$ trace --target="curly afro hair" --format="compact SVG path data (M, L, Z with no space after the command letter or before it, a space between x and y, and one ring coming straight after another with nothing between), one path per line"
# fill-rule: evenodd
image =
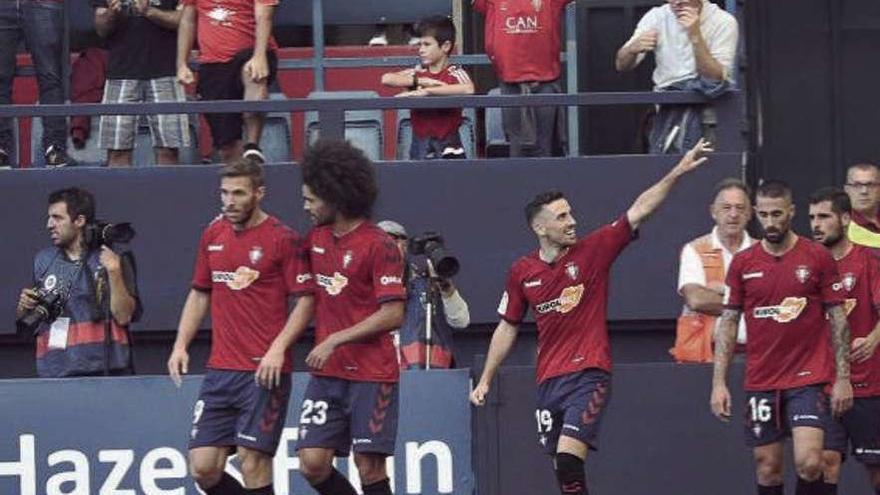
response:
M337 212L348 218L369 218L378 193L372 162L364 155L363 151L345 141L336 139L319 139L307 150L302 165L302 180L317 197L334 207Z

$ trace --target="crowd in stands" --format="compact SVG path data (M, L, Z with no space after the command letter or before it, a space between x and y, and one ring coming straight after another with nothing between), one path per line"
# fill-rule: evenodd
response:
M184 102L189 91L203 100L265 100L278 71L278 46L272 34L277 0L234 0L220 5L202 0L92 0L95 30L106 42L107 58L87 52L70 88L78 101L100 101L105 103ZM618 71L633 70L653 51L656 65L653 76L656 91L697 91L713 99L733 86L738 30L736 18L708 0L660 0L639 22L631 38L618 51L615 64ZM472 8L484 17L485 50L495 70L501 94L521 95L562 93L560 56L563 10L573 0L473 0ZM0 5L0 66L0 104L10 103L18 38L23 37L35 63L41 103L63 103L62 65L62 0L45 2L25 0ZM419 62L414 68L384 74L381 84L402 89L401 97L474 94L474 85L466 71L449 60L455 51L456 29L452 19L435 15L415 24L411 44L418 44ZM503 107L502 120L511 156L562 156L567 145L564 107ZM461 158L466 154L457 130L463 121L460 108L412 111L413 138L410 159ZM240 155L266 162L259 145L265 117L256 111L239 114L205 114L217 161L227 162ZM651 153L677 153L686 150L709 131L710 105L675 105L659 110L651 134ZM147 116L156 164L179 164L181 148L192 146L190 117L184 113ZM110 166L132 166L135 135L141 121L137 116L101 115L96 139ZM44 118L44 164L60 168L72 162L67 153L68 134L74 146L84 146L90 130L88 123L73 121L69 130L65 118ZM0 121L0 167L12 166L15 146L10 118ZM371 45L387 44L386 26L378 26ZM193 72L190 55L198 44L198 68ZM104 69L105 81L94 75Z

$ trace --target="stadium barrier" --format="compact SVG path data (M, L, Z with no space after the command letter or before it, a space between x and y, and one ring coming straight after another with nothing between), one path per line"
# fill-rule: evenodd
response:
M187 471L187 441L192 427L193 409L202 377L185 377L182 388L176 389L168 377L139 377L0 381L0 404L3 426L0 436L0 493L24 495L185 495L198 493ZM402 373L401 402L396 455L387 462L397 494L471 494L475 483L471 469L471 410L466 400L470 385L467 370ZM300 407L308 374L296 373L282 440L274 460L274 487L279 495L315 494L297 471L299 462L294 449L301 413ZM336 467L355 481L357 469L350 460L339 459ZM226 469L238 477L235 460Z
M625 211L639 193L661 177L678 158L672 156L623 156L568 159L469 160L443 164L435 162L379 162L376 167L381 192L374 219L393 218L405 224L410 232L439 231L463 265L455 283L470 303L472 324L498 322L495 312L508 268L515 259L535 248L535 239L524 223L522 208L536 193L556 187L571 198L581 234L613 220ZM32 169L1 173L0 182L7 204L14 205L15 215L8 215L4 229L11 234L0 245L0 256L6 261L0 287L0 333L14 332L14 307L21 288L31 284L33 254L50 243L45 230L46 198L52 190L82 184L96 195L99 217L115 222L130 221L139 233L131 245L138 259L139 291L145 311L142 320L134 325L135 332L175 330L189 284L200 232L219 211L216 167L184 166L121 169L75 168L68 170ZM674 318L682 305L674 287L680 245L712 227L707 207L713 184L722 178L741 175L741 154L717 153L709 165L684 178L664 206L640 230L640 238L626 249L612 270L610 320L644 320ZM264 208L304 234L311 226L301 210L300 168L289 165L266 166L268 191Z
M600 495L740 495L757 493L750 451L745 445L745 399L742 391L743 363L735 362L732 366L728 384L732 395L733 414L730 423L721 423L710 413L709 398L712 374L711 365L679 365L668 363L622 364L614 366L610 404L602 421L598 451L589 452L586 464L589 493ZM535 402L534 367L507 367L501 369L485 406L474 410L475 471L480 495L538 495L556 492L556 481L550 460L538 442ZM855 495L871 493L865 469L850 457L843 467L838 493ZM786 493L793 493L795 479L790 443L786 447Z
M0 436L0 493L23 495L141 495L184 495L197 493L186 471L186 445L200 377L186 377L183 387L177 390L166 376L146 377L0 381L0 409L4 426ZM743 363L733 363L729 383L733 397L733 419L727 424L716 421L707 407L712 367L704 365L622 364L615 367L611 400L602 423L599 451L588 454L587 475L591 494L605 495L741 495L756 490L750 452L744 444L744 397L741 389ZM483 408L472 408L468 403L468 370L404 372L402 376L400 422L396 455L391 463L396 494L541 495L557 490L550 460L538 444L533 367L503 367L499 373ZM282 441L274 461L276 494L301 495L313 493L298 474L294 447L306 374L297 373ZM851 494L869 493L867 476L859 464L850 459L844 464L839 492ZM786 485L794 486L791 456L787 455ZM340 459L339 470L355 479L352 464Z

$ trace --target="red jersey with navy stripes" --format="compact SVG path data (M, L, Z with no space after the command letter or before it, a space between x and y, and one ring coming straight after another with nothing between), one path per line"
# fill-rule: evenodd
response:
M331 226L320 226L313 229L307 237L308 256L311 272L315 278L315 322L316 344L320 344L332 334L348 329L377 312L382 304L391 301L406 301L406 292L403 280L404 262L401 253L391 237L373 224L365 221L343 236L335 236ZM355 381L396 382L399 377L399 368L390 330L362 341L350 343L336 348L320 371L313 371L314 375L335 377Z
M847 315L852 339L864 338L874 329L878 321L878 307L880 307L880 265L877 259L868 248L854 244L852 250L837 262L840 283L845 299L844 305ZM880 395L880 353L875 352L867 362L851 362L851 380L855 397L867 397Z
M580 240L554 262L548 263L541 259L537 250L517 260L511 267L498 312L503 319L514 325L520 324L530 308L533 312L538 330L537 382L540 383L550 378L591 368L611 371L611 355L606 321L610 270L614 261L634 236L627 218L624 214L614 222L598 229Z
M235 230L231 222L220 216L206 228L200 241L192 283L192 287L198 290L211 292L212 344L207 367L217 369L252 371L259 367L259 362L282 329L288 317L288 296L310 293L311 276L303 259L300 235L270 215L259 225L240 231ZM282 367L285 372L293 371L289 352Z
M728 292L725 303L728 308L740 310L744 313L747 329L745 389L749 391L764 391L790 389L814 384L829 383L833 378L834 372L830 325L825 316L825 308L844 301L834 260L823 245L798 236L795 246L781 256L769 254L759 242L734 256L727 274Z

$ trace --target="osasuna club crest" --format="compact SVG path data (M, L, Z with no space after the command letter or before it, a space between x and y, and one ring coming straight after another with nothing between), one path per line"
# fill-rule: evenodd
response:
M263 256L263 249L259 246L253 246L249 252L249 259L252 264L256 265Z
M845 273L842 278L842 284L846 291L851 291L854 287L857 281L856 276L852 273Z
M795 271L795 276L799 282L804 283L809 279L811 273L808 267L804 265L799 265Z
M565 268L567 275L573 280L577 280L579 273L579 269L577 265L573 262L569 262Z

